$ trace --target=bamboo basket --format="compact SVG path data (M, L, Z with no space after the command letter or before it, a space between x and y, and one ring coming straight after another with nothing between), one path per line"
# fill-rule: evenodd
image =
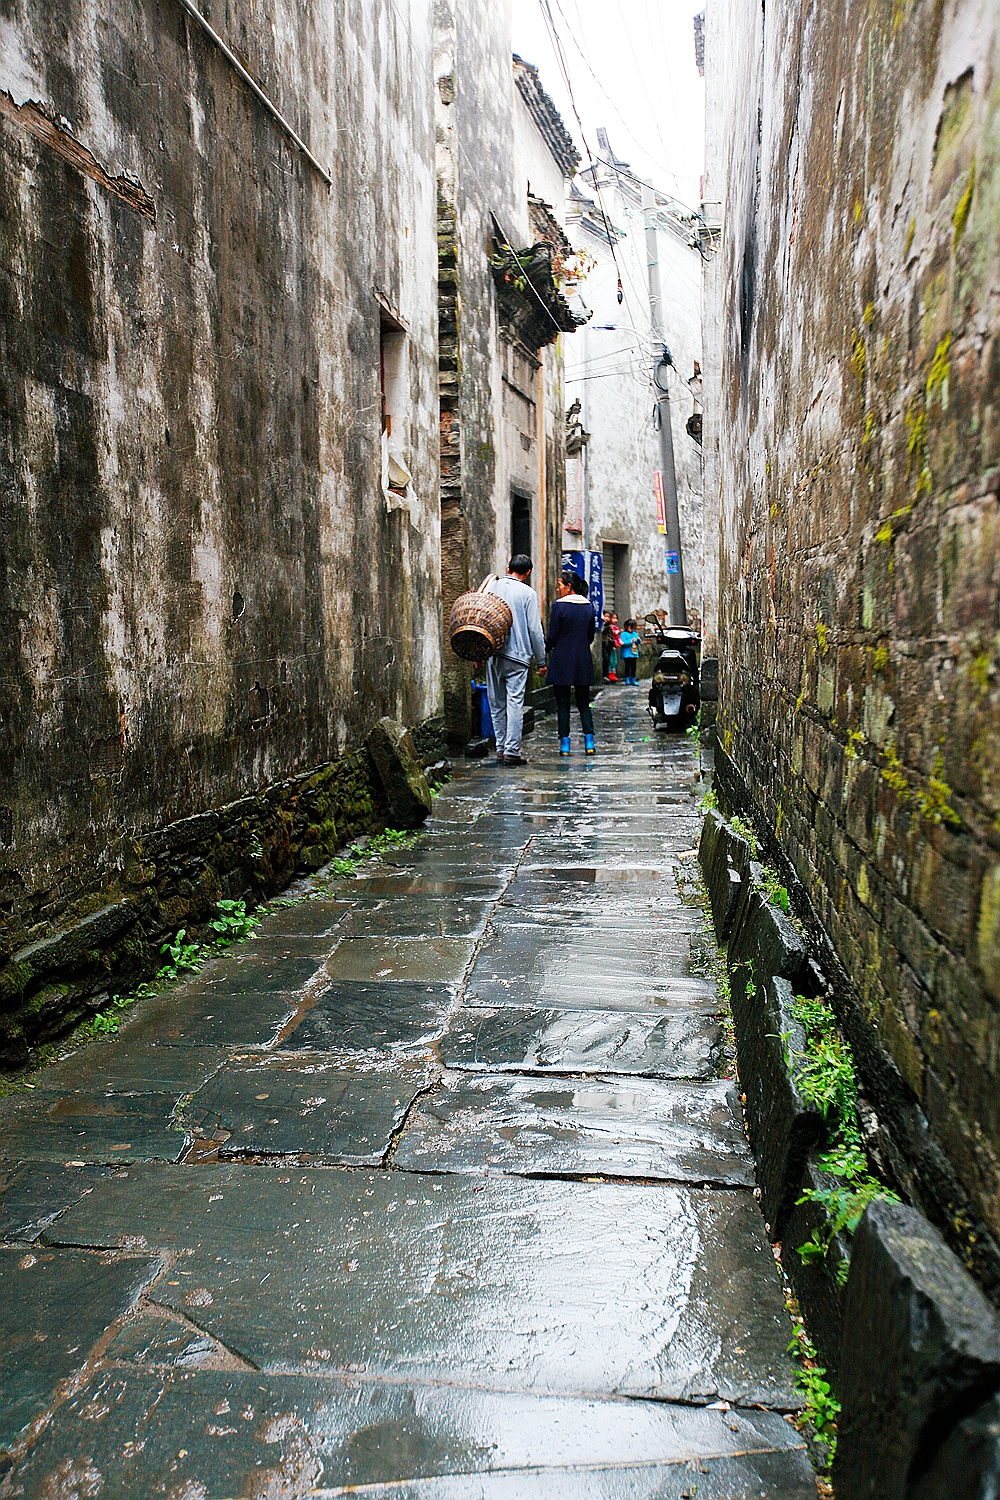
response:
M495 576L490 574L476 590L462 594L455 601L450 612L449 633L452 650L461 659L473 662L483 662L498 652L509 634L513 621L512 612L507 602L497 595L487 591Z

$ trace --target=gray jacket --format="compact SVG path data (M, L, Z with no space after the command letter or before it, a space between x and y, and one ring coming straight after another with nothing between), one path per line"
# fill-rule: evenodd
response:
M504 599L511 608L513 619L511 629L498 655L502 657L527 664L533 657L539 666L545 665L546 656L545 640L541 625L539 601L535 591L510 574L494 581L489 590Z

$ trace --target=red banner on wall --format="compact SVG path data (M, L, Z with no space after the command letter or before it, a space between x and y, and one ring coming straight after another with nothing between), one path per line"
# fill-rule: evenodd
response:
M661 471L654 471L654 489L656 505L657 527L658 534L666 535L665 509Z

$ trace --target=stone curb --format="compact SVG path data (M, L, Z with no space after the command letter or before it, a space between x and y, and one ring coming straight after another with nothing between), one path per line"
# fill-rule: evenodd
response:
M1000 1318L935 1228L914 1208L879 1200L868 1207L854 1238L852 1264L846 1290L841 1370L842 1411L833 1477L839 1500L911 1500L925 1476L947 1480L945 1449L961 1424L975 1413L980 1423L990 1420L982 1408L1000 1389ZM968 1487L946 1491L922 1487L924 1493L977 1496L995 1494L1000 1472L997 1443L980 1442L979 1457Z
M834 1385L839 1383L844 1308L846 1289L838 1280L838 1267L842 1264L851 1265L851 1238L842 1232L835 1235L830 1243L825 1262L806 1262L798 1253L798 1247L808 1241L814 1229L825 1235L829 1224L828 1214L820 1204L808 1200L794 1207L784 1227L782 1261L787 1276L792 1285L821 1364ZM824 1191L836 1186L837 1179L819 1168L817 1150L807 1160L799 1188L799 1197L807 1190Z

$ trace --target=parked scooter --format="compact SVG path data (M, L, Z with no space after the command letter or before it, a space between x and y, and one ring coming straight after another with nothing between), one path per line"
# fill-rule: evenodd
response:
M654 669L648 699L648 711L656 731L682 731L694 723L700 704L698 656L699 636L685 627L662 626L655 616L646 616L647 622L655 626L655 638L661 650Z

